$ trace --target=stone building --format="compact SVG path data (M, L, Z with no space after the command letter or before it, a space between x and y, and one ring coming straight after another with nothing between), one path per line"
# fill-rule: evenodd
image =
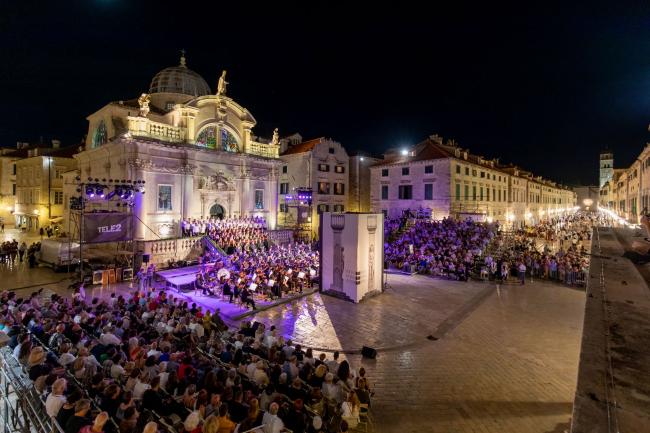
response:
M60 147L59 140L52 140L52 147L45 147L41 145L32 146L24 145L10 155L15 158L16 174L16 188L14 218L15 226L24 228L29 231L36 231L41 227L62 222L64 215L65 206L63 177L64 173L76 169L77 165L73 155L79 150L77 146Z
M611 178L604 183L600 189L600 207L607 209L613 212L630 223L637 224L640 222L640 217L650 209L650 143L646 145L634 162L627 168L623 168L613 169Z
M473 154L449 140L445 145L439 136L432 136L411 148L389 150L382 161L371 167L371 206L373 211L382 212L389 217L401 216L405 211L416 212L437 219L449 216L507 223L519 226L538 221L547 215L568 210L575 206L575 195L573 191L514 166L501 165L497 159L489 159Z
M14 212L15 208L16 188L16 160L19 158L14 154L16 149L2 148L0 152L0 221L7 226L11 226L15 224ZM18 150L27 144L18 143Z
M250 112L227 94L226 71L222 73L217 90L213 92L201 76L188 68L183 54L178 65L164 69L154 76L147 91L136 98L111 102L88 116L88 133L84 150L75 156L78 163L80 178L144 180L146 193L136 195L133 211L135 218L135 238L145 240L178 236L180 219L264 216L270 228L275 228L277 211L277 184L281 162L279 158L279 140L276 132L272 140L262 140L252 134L257 121ZM89 209L106 207L102 198L89 199ZM73 184L68 194L74 195Z
M278 223L284 227L294 227L298 226L310 231L312 239L318 232L319 219L318 214L322 212L343 212L347 211L349 192L349 157L344 147L339 143L331 139L323 137L301 142L289 139L282 142L283 150L280 158L283 164L279 178L279 206ZM311 188L312 196L311 208L304 200L297 199L297 191L304 188Z

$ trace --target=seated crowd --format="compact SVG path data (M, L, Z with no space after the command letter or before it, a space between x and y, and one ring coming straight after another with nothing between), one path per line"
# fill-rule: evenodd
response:
M391 266L407 272L417 272L437 276L447 276L466 281L470 271L476 257L480 256L487 245L495 235L494 230L488 225L468 220L460 221L449 218L437 221L419 219L407 224L402 221L388 220L387 230L400 229L404 231L393 242L385 244L385 254L386 266ZM387 232L385 238L389 239L393 232Z
M269 248L253 248L249 251L238 250L228 257L228 265L219 257L206 252L202 258L202 270L197 276L196 288L204 294L218 294L229 297L230 302L240 299L242 303L255 308L254 293L267 299L280 298L286 293L298 292L302 293L303 289L311 287L311 281L316 279L319 266L319 253L312 250L309 245L300 243L283 246L273 246ZM211 267L208 263L215 263Z
M42 393L48 415L55 418L65 433L111 432L130 433L142 432L223 433L243 432L262 425L261 432L274 433L288 429L294 432L343 432L355 427L370 403L370 385L363 369L354 371L346 360L339 362L337 353L330 359L323 352L319 356L283 338L273 326L267 329L262 323L243 323L240 329L229 330L219 316L168 295L165 291L152 292L137 291L127 297L113 295L107 300L93 299L90 304L55 295L43 300L37 292L27 299L17 299L14 292L1 292L0 297L0 332L6 333L14 356L24 367L37 390Z

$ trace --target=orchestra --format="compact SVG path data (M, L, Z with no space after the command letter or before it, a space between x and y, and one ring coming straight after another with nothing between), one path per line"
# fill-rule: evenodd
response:
M301 293L312 286L312 281L316 280L319 267L319 256L317 251L312 251L310 246L305 244L291 244L286 246L254 247L247 251L236 251L226 259L228 263L224 263L224 259L207 253L201 258L202 265L195 281L195 292L199 292L205 296L211 296L227 298L230 303L235 302L255 309L255 299L269 301L281 298L291 293Z

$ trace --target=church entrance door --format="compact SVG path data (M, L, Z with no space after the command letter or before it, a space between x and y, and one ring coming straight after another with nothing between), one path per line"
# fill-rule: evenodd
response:
M212 218L223 219L225 216L225 210L222 206L218 204L214 204L210 209L210 215Z

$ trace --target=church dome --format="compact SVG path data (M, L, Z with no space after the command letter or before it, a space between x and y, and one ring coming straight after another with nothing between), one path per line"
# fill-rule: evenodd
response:
M162 93L174 93L193 96L195 97L207 95L211 93L210 89L206 81L197 73L187 68L184 55L182 55L179 66L168 67L157 73L152 80L149 89L149 94Z

